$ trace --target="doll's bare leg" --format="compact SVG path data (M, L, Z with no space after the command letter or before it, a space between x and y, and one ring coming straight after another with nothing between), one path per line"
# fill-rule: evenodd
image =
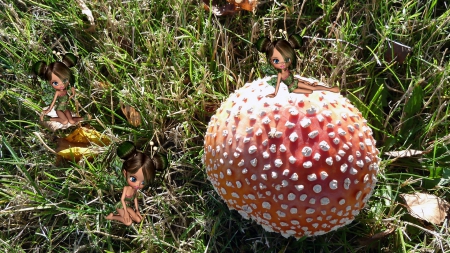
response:
M123 209L116 209L118 215L111 213L106 217L104 217L108 220L116 220L122 222L124 225L129 226L132 224L132 219L128 220L130 221L126 223L123 217L123 215L130 215L127 213L125 214L125 210Z
M65 125L69 122L64 112L59 110L56 110L56 113L58 117L52 118L50 118L50 121L55 121L59 122L64 125Z
M81 121L84 118L78 117L72 117L72 113L68 110L67 109L64 113L66 116L68 120L71 124L76 124L76 123Z
M141 222L141 219L131 207L128 207L127 209L130 216L132 220L136 222L137 223Z
M293 89L292 93L303 94L311 94L313 91L310 89L298 88L294 90Z
M308 89L313 91L317 91L322 90L329 91L337 93L339 92L339 88L337 87L331 87L331 88L326 86L320 85L316 85L318 84L314 83L310 85L303 83L305 82L299 81L298 84L298 88Z

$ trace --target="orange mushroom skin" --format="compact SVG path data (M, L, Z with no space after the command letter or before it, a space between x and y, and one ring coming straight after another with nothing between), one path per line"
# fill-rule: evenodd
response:
M231 209L235 209L245 218L251 218L267 230L281 233L285 237L292 236L298 238L305 236L320 235L349 224L366 204L374 189L380 161L371 130L360 112L345 98L339 94L326 91L316 91L311 94L283 94L269 99L265 95L273 93L273 88L260 79L237 90L224 102L209 122L205 136L203 161L209 179L216 191Z

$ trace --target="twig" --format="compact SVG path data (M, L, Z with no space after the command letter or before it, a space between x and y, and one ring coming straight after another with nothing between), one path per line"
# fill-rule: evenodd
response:
M337 42L335 41L339 42L343 42L356 48L361 50L364 48L357 46L357 45L341 39L329 39L316 37L308 36L303 36L303 38L305 38L315 40L328 41Z
M55 154L57 154L57 152L56 152L45 143L38 132L33 132L39 140L44 146L46 149Z

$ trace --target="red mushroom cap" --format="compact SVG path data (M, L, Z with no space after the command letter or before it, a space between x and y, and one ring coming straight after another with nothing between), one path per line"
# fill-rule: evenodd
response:
M339 94L326 91L316 91L311 94L284 94L273 99L265 96L273 92L273 88L259 79L237 90L224 102L211 119L205 136L203 160L208 177L217 192L224 200L230 209L235 209L245 218L251 218L264 227L268 231L276 231L287 237L292 236L299 238L303 236L320 235L336 229L350 223L364 206L374 190L380 161L371 130L360 112L345 98Z

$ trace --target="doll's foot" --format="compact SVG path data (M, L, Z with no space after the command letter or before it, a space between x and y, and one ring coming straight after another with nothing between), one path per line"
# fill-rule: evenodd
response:
M82 121L88 121L92 119L92 116L90 114L86 114L88 115L84 115L82 118Z
M112 220L113 214L114 213L110 213L109 215L105 217L105 219L110 220Z

